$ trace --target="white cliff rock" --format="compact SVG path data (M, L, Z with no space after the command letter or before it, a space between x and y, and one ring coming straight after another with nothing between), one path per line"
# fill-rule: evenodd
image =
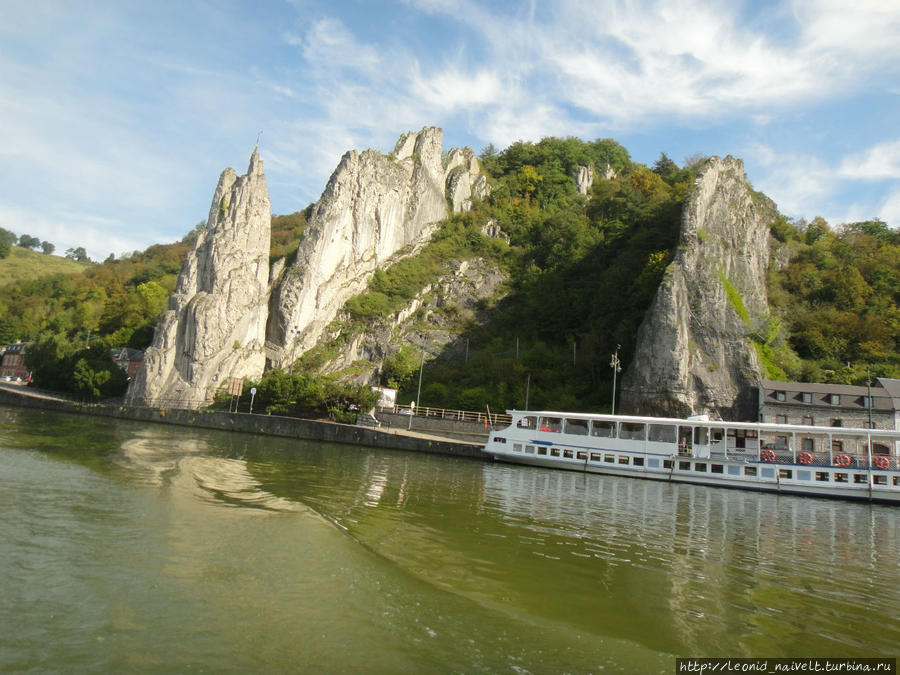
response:
M705 413L728 419L749 419L755 409L755 403L747 398L750 390L745 384L761 376L757 353L748 337L754 321L768 314L765 280L769 253L769 226L777 214L774 203L761 195L753 193L747 183L741 160L730 157L711 157L701 171L683 208L680 242L652 306L639 331L635 355L622 384L621 411L637 414L683 415Z
M594 171L592 166L578 166L575 181L577 191L583 195L588 195L593 184L594 180Z
M395 253L407 247L419 247L426 243L439 222L449 216L445 187L453 183L450 193L454 208L464 209L481 177L485 192L487 185L471 150L451 151L446 170L442 160L442 130L427 126L419 132L406 134L398 140L393 153L386 155L374 150L346 153L331 177L325 190L313 210L294 265L287 268L275 282L272 292L266 338L267 355L272 366L285 367L314 345L348 299L363 291L375 270L384 267Z
M213 198L206 229L202 232L184 264L167 310L157 326L152 346L145 353L144 365L129 389L128 397L133 403L164 406L200 407L209 403L218 390L226 386L229 378L258 377L265 367L264 346L268 288L271 211L262 162L254 148L246 176L237 177L234 169L228 168L221 175Z

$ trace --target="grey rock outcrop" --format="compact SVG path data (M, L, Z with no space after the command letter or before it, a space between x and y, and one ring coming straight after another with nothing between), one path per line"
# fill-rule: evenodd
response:
M621 410L630 413L680 416L705 413L725 419L752 419L756 407L746 383L761 378L759 359L748 336L756 322L768 313L765 279L769 253L769 226L777 214L775 204L750 190L741 160L730 157L711 157L700 172L683 209L680 242L652 306L640 328L634 357L622 383Z
M402 249L415 250L426 243L439 222L448 216L447 193L455 210L465 210L473 195L486 194L487 185L472 150L454 150L449 153L446 169L442 158L442 129L427 126L419 132L406 134L399 139L393 152L387 156L375 150L346 153L331 177L325 190L313 209L296 261L275 280L271 295L266 340L266 351L271 366L285 367L314 345L348 299L363 291L375 270L386 266L393 255Z
M229 167L221 175L213 197L206 228L199 236L183 266L168 308L157 326L152 345L145 353L144 366L129 388L128 399L134 403L165 406L198 407L209 403L217 392L233 377L259 377L265 366L264 346L268 289L271 210L262 161L254 148L246 175L240 177Z

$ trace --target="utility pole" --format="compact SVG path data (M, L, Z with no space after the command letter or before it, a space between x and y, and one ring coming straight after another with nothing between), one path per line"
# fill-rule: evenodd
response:
M867 401L868 417L869 429L873 428L873 416L872 403L871 386L872 382L870 372L870 366L869 364L866 365L867 381Z
M617 344L616 350L611 359L610 365L613 370L613 378L612 399L611 414L615 414L616 381L617 373L621 372L621 364L618 355L621 346Z

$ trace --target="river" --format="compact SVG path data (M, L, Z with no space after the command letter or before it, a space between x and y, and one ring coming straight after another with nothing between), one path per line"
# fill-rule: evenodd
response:
M673 673L675 656L895 656L900 639L900 512L897 507L765 494L513 466L469 460L0 407L0 670L22 672L583 673Z

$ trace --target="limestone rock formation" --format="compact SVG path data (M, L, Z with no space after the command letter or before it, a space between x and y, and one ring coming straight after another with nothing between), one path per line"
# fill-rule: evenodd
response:
M730 157L711 157L700 172L683 209L680 242L652 306L639 331L635 355L623 381L620 411L636 414L688 415L705 413L725 419L750 419L755 409L755 402L746 399L750 391L745 382L761 378L759 360L748 336L768 311L765 279L769 253L769 226L777 214L774 202L752 191L747 183L741 160Z
M264 346L268 289L271 210L262 161L254 148L246 175L240 177L229 167L221 175L213 197L206 229L200 234L181 271L167 310L157 326L152 345L145 353L144 366L129 388L128 399L137 404L197 407L207 404L231 377L259 377L265 365Z
M486 194L487 186L472 150L451 150L446 168L442 158L442 130L427 126L419 132L406 134L399 139L393 152L388 156L374 150L346 153L331 177L325 190L313 209L296 261L275 280L271 295L266 340L267 357L273 367L285 367L314 345L348 299L363 291L375 270L386 265L393 254L409 246L413 250L425 244L439 222L449 216L445 189L449 191L454 209L466 210L472 197Z
M446 169L446 190L452 205L453 212L465 212L472 209L472 198L484 199L489 193L489 188L486 177L481 172L477 157L470 148L458 149L454 148L449 152Z
M575 181L577 191L583 195L588 195L593 184L594 180L594 171L592 166L578 166Z

